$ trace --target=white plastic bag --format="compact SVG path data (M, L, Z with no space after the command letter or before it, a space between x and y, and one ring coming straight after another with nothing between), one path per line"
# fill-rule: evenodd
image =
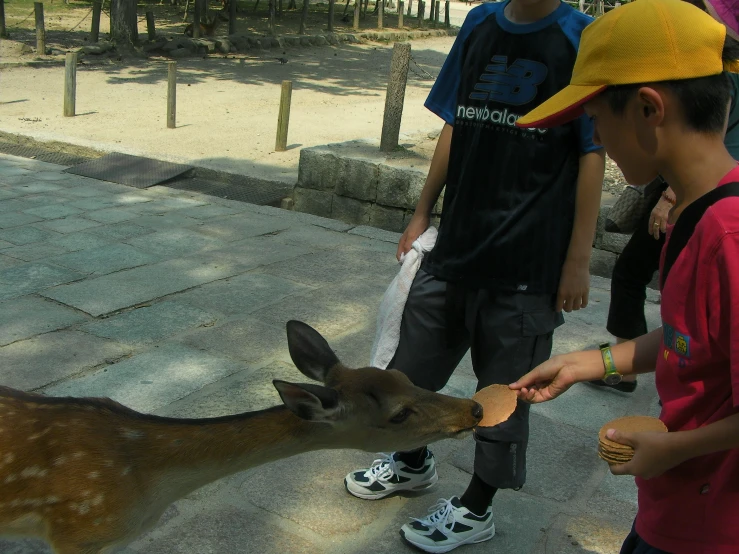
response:
M385 370L394 356L398 346L402 317L410 289L416 274L421 265L424 255L433 249L438 235L437 228L429 227L413 244L410 251L400 257L401 269L389 286L384 295L379 309L375 339L372 347L370 365Z

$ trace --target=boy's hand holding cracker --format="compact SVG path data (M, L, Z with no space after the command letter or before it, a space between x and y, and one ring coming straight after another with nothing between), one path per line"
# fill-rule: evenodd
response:
M574 384L581 381L596 379L603 377L604 371L599 351L583 351L564 355L555 356L543 363L514 383L508 386L517 392L519 399L531 403L539 403L552 400L565 392Z
M610 429L606 436L612 441L633 448L634 452L633 458L628 463L610 465L610 472L615 475L631 475L647 479L657 477L688 459L681 456L677 444L675 433L657 432L627 432Z

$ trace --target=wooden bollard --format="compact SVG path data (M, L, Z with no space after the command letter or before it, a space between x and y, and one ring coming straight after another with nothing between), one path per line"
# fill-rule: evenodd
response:
M380 148L384 152L392 151L398 146L398 142L408 73L411 53L411 43L394 43L389 79L387 89Z
M148 35L148 39L153 42L156 38L155 22L154 15L152 11L147 11L146 14L147 29Z
M327 29L329 33L333 33L333 24L335 5L335 0L329 0L328 17L328 24Z
M7 34L5 21L4 2L0 0L0 38L7 38Z
M236 0L229 0L229 14L228 31L229 35L236 33L236 19L237 7Z
M168 67L168 84L167 107L167 127L172 129L176 128L176 62L172 61L167 63Z
M398 7L398 28L403 28L404 7L404 3L403 0L399 0Z
M102 3L98 1L93 3L91 34L91 42L98 42L99 38L100 19L102 7Z
M75 52L67 52L65 59L65 70L64 93L63 114L67 117L71 117L75 116L76 97L76 70L78 54Z
M433 23L435 4L435 0L430 0L429 11L429 21Z
M361 5L361 0L355 0L354 8L354 12L353 29L355 30L359 30L359 25Z
M383 22L384 4L384 0L378 0L378 29L383 29Z
M34 2L36 33L36 42L37 54L42 56L46 54L45 35L44 12L43 3L39 2Z
M450 28L451 24L450 17L450 0L446 0L445 3L445 26L446 28Z
M435 28L438 26L440 18L440 4L439 0L436 0L435 5L435 9L433 27Z
M281 152L287 150L287 141L289 121L292 87L292 81L282 81L281 94L278 121L276 140L275 151Z
M425 1L423 0L419 0L418 3L418 11L417 16L418 20L419 28L423 26L424 15L425 9Z

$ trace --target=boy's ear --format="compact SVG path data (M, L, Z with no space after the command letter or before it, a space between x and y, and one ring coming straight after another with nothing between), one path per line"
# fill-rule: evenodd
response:
M665 101L659 90L651 87L641 87L637 94L637 99L641 116L650 127L655 127L661 124L665 117Z

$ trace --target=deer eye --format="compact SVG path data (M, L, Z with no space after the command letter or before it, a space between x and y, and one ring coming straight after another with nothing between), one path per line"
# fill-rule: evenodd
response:
M393 416L390 420L391 423L398 424L403 423L411 415L412 411L408 408L404 408Z

